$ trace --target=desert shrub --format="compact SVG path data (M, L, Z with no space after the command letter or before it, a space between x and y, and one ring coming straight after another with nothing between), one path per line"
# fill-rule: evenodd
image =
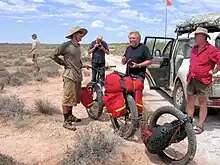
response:
M26 58L24 57L20 57L16 60L15 61L14 66L20 66L24 65L25 61L26 63Z
M48 81L45 75L44 75L40 72L33 72L32 74L35 81L44 83L48 82Z
M66 153L67 154L67 158L66 158L59 163L62 165L98 165L100 164L105 165L109 165L117 163L120 163L117 161L120 161L119 156L119 147L121 144L120 140L119 140L118 136L114 135L115 134L110 134L110 131L106 131L102 130L100 126L96 125L89 126L78 131L77 131L75 136L74 143L73 147L68 149Z
M6 70L0 70L0 81L5 81L3 82L8 83L10 78L10 73Z
M26 84L28 81L32 80L32 78L31 74L32 70L28 68L21 68L19 69L15 72L10 75L10 78L9 85L14 86L18 86Z
M48 67L41 68L41 73L47 77L55 77L60 75L59 69L55 66L46 66Z
M59 69L60 67L58 64L51 59L50 58L42 57L44 58L40 58L38 61L39 67L42 68L46 67L51 66L55 67Z
M0 96L0 101L1 99L0 106L0 117L6 121L12 119L12 120L16 118L23 118L26 112L25 111L25 105L24 100L23 100L16 95L11 95L9 96Z
M117 56L122 56L125 52L126 49L128 45L127 43L123 43L119 44L113 44L109 45L110 53Z
M17 161L13 159L13 157L0 153L0 165L24 165L26 164Z
M35 100L34 105L34 110L41 113L41 114L48 115L60 114L60 113L59 109L55 106L47 99L43 99L39 98L40 99Z

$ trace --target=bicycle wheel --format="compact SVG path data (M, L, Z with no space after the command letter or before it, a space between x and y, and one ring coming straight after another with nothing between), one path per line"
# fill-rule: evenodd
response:
M133 98L129 93L126 97L127 109L127 113L123 116L119 118L112 118L110 115L111 124L112 122L113 128L114 130L120 134L118 135L124 138L127 139L133 136L136 132L136 131L139 127L138 112L135 102ZM123 119L125 122L124 124L122 121ZM129 121L130 121L130 124L126 123Z
M192 161L195 155L196 151L196 137L191 123L190 122L186 122L184 127L187 135L188 145L187 153L180 159L178 160L173 158L167 154L163 151L157 155L161 158L162 162L163 160L166 164L173 165L184 165ZM186 117L186 115L184 114L179 110L174 107L170 106L165 106L156 110L152 115L150 119L149 127L152 128L156 126L157 124L157 122L161 115L166 114L170 114L176 117L178 120L183 121Z
M91 119L98 120L101 115L102 115L103 111L104 104L102 99L103 93L102 95L102 91L99 85L98 84L94 84L89 86L92 88L93 94L93 106L91 108L87 108L86 110L88 114L88 115Z

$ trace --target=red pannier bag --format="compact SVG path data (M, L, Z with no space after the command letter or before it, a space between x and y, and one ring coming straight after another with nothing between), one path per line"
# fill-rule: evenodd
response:
M137 79L133 79L135 91L135 100L139 115L140 114L142 114L143 110L143 102L142 97L143 99L143 94L144 84L140 79L136 78Z
M143 99L142 101L143 95L142 90L136 90L135 93L135 100L138 111L138 114L142 114L143 110Z
M128 91L134 91L135 90L134 87L133 79L131 77L127 76L123 78L122 83L123 88L127 89L125 90Z
M112 72L114 73L111 73L107 75L106 76L104 85L105 91L105 92L110 93L115 93L122 92L123 90L121 83L121 76L119 74Z
M83 106L87 108L91 108L93 105L93 93L91 88L82 87L80 93L80 100Z
M122 116L126 113L126 106L124 96L122 92L118 92L120 93L107 93L104 95L103 96L103 101L108 113L114 118L118 118Z

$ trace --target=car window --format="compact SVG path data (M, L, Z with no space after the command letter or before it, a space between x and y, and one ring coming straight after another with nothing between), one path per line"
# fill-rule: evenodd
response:
M184 47L187 43L187 40L179 40L177 44L177 46L175 51L174 58L178 55L180 55L184 56Z
M215 46L220 50L220 37L217 37L215 42Z
M170 41L169 41L163 51L163 57L169 58L171 51L172 46L173 44L172 43L174 42Z

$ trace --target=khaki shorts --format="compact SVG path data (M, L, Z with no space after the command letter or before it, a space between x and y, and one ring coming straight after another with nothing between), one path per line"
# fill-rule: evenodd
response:
M190 82L187 86L187 95L190 96L195 95L204 96L208 96L211 88L211 84L205 84L203 83L198 80L192 78Z
M81 82L76 82L68 78L64 77L63 78L63 97L62 104L68 106L75 106L80 103L80 94L81 86Z

